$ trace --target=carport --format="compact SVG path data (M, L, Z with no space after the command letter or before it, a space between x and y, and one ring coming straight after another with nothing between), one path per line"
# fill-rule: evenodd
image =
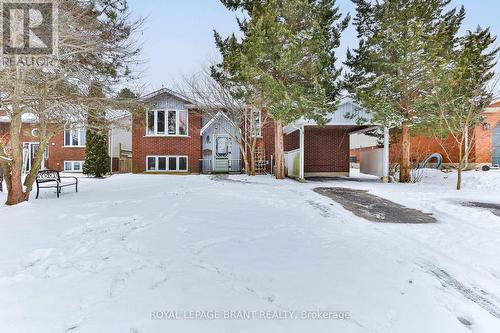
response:
M327 177L350 176L350 135L363 133L383 127L372 122L369 114L357 105L349 98L344 98L336 111L328 115L326 124L320 127L314 120L301 119L289 125L284 128L285 164L287 176L303 180L307 177ZM389 174L389 128L383 128L384 136L384 143L382 148L364 152L361 161L361 172L377 176L388 182Z

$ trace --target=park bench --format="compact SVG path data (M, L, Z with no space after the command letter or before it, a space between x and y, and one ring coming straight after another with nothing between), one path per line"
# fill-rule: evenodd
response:
M51 188L56 189L57 194L57 198L59 198L61 191L65 187L75 186L76 192L78 192L78 178L74 177L61 177L58 171L52 170L41 170L37 175L36 182L37 188L37 192L36 199L38 199L40 189L49 189ZM67 182L66 179L71 180ZM65 181L61 181L64 179Z

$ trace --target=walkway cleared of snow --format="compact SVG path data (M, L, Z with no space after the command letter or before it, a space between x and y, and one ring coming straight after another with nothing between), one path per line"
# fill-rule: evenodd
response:
M301 184L291 180L277 181L269 177L230 176L226 179L200 176L122 175L102 180L82 179L79 193L64 193L58 201L53 193L43 192L41 199L13 207L0 206L0 332L330 332L431 333L500 332L500 218L485 209L461 206L462 201L500 202L500 173L468 172L465 176L465 189L459 193L453 189L454 176L430 170L422 183L411 185L337 181ZM405 206L432 214L439 222L432 224L376 224L355 216L330 199L313 192L313 188L331 186L362 189ZM155 314L168 311L270 311L275 314L290 311L348 311L350 320L154 320Z

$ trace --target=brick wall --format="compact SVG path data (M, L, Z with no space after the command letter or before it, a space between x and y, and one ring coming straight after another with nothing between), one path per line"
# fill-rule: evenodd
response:
M442 154L444 163L457 163L458 159L458 149L456 149L456 144L454 139L450 136L448 138L439 140L435 138L419 135L411 138L410 143L411 154L410 155L411 161L416 164L421 162L430 155L434 153ZM390 157L391 163L400 163L401 150L401 146L398 139L396 137L390 147Z
M456 142L451 135L443 139L438 139L419 135L411 138L411 160L415 163L423 161L428 156L434 153L442 154L444 163L459 163L459 151ZM495 126L500 123L500 111L484 113L484 123L488 124L490 128L486 129L482 124L476 127L475 139L472 131L470 131L470 140L474 140L474 145L469 157L470 163L491 163L492 159L492 133ZM391 162L395 163L399 163L400 153L400 145L397 141L396 143L391 144L390 154Z
M494 128L500 124L500 111L496 111L498 112L486 113L484 114L485 118L485 123L487 123L490 129L486 129L482 124L476 128L476 143L474 151L475 156L475 160L478 163L491 163L492 161L493 146L492 145L492 136Z
M85 160L85 148L64 148L64 133L62 132L52 138L48 145L49 153L49 157L47 161L45 161L45 168L54 170L63 171L64 167L64 161L81 161ZM38 137L34 136L32 132L36 125L28 124L22 124L21 137L21 142L32 142L34 143L39 141ZM0 136L9 133L10 123L0 123Z
M350 140L349 129L331 126L323 128L310 127L306 126L304 136L304 163L305 173L348 173L350 169ZM298 130L290 134L284 136L284 141L285 151L295 150L300 148L300 133Z
M304 155L305 173L348 173L350 168L349 156L350 150L350 140L349 131L346 129L335 127L318 128L310 127L306 127L304 139L305 149Z
M300 148L300 134L298 130L290 134L286 135L284 135L284 148L285 152L288 151L292 151Z
M49 143L49 158L46 162L46 168L59 171L64 171L64 161L85 161L85 148L77 147L64 147L64 132L60 132L60 133L54 136Z
M273 120L268 116L266 116L265 111L262 111L263 126L261 131L262 137L257 140L257 147L261 147L265 149L266 160L268 163L266 170L268 172L272 172L271 155L274 164L275 144L275 124Z
M21 129L21 142L35 142L39 140L34 136L33 136L32 132L35 127L34 125L23 123ZM9 134L10 127L10 123L0 123L0 137Z
M133 173L141 173L146 171L146 156L151 155L181 155L188 156L188 171L194 173L200 173L200 168L199 161L201 157L201 140L200 131L202 127L202 116L195 110L189 110L189 122L188 137L146 137L145 119L145 114L136 114L133 119L132 138L133 160Z
M361 159L361 153L363 152L381 148L382 147L376 146L372 146L370 147L366 147L360 148L350 149L350 158L356 158L356 163L359 163Z

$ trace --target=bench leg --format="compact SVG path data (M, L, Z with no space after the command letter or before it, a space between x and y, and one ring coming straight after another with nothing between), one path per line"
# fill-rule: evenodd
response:
M77 182L75 186L76 187L76 191L78 194L78 184Z
M58 184L57 186L57 190L56 188L57 192L57 198L61 197L60 196L60 188Z
M37 186L36 200L37 199L39 198L39 187Z

